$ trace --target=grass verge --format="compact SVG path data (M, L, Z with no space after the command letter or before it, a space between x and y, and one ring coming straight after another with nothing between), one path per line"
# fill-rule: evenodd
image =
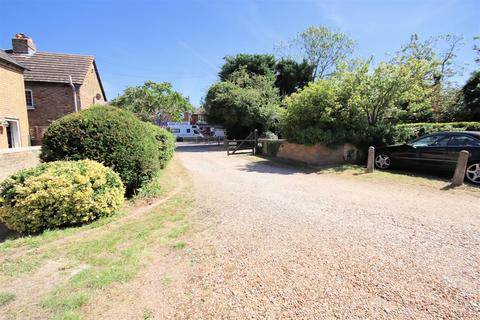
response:
M0 307L4 306L5 305L14 300L15 300L16 296L16 295L10 292L0 292Z
M437 189L447 190L451 189L449 186L451 182L450 177L444 173L425 172L404 170L393 170L385 171L376 169L373 174L367 174L365 167L359 165L349 164L326 166L312 166L305 164L292 161L275 158L265 157L250 155L241 155L241 157L253 162L268 165L285 166L296 167L303 172L308 173L313 173L321 175L337 175L345 177L352 177L367 181L376 181L388 183L400 183L410 185L429 187ZM459 191L477 195L480 193L480 188L476 186L465 183L463 186L454 188Z
M184 182L185 187L161 205L154 207L147 212L130 218L126 211L118 215L85 227L51 231L39 235L7 241L0 245L3 261L0 271L0 286L4 286L15 278L17 285L11 291L22 290L22 279L35 283L36 271L50 261L62 261L62 267L52 271L61 274L53 288L41 295L41 301L22 301L15 306L6 310L6 315L15 318L27 308L33 314L38 307L55 319L82 319L81 307L94 301L94 297L113 284L131 280L148 261L149 257L160 250L179 250L187 245L181 238L191 229L189 215L194 205L190 195L190 186ZM166 194L175 189L179 179L186 179L184 170L177 161L173 161L158 177L154 192L145 193L146 198L155 194Z

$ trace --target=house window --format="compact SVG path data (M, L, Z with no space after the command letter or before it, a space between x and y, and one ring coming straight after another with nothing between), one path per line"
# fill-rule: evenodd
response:
M33 110L34 108L35 110L34 106L32 90L27 89L26 91L25 89L26 103L27 109Z

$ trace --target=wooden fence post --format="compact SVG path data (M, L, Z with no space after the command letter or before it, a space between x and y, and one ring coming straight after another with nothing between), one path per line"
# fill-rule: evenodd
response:
M452 181L452 186L461 186L463 183L465 175L466 169L467 164L469 156L469 152L465 150L461 150L459 154L455 171Z
M257 153L258 139L258 129L255 129L254 132L254 139L253 154L255 155Z
M374 164L375 152L375 148L372 146L370 146L368 150L367 170L367 173L373 173L374 171Z

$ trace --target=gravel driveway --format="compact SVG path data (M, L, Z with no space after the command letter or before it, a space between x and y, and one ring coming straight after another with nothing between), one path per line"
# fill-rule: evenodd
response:
M131 289L136 301L144 301L142 307L157 318L232 319L275 319L284 318L307 319L340 318L399 319L480 318L480 200L477 195L453 190L443 191L435 188L334 174L318 174L294 167L253 161L241 156L226 156L225 152L193 147L179 148L177 155L193 178L195 191L200 203L201 231L197 232L186 249L164 268L153 266L144 275L137 287ZM131 305L121 312L126 317ZM166 274L172 280L165 285ZM120 312L117 304L113 304L112 308Z

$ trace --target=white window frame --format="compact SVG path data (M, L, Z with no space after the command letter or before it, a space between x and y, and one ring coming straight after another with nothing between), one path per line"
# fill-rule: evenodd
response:
M32 103L32 105L30 106L27 104L26 106L27 110L35 110L35 107L33 95L33 91L30 89L25 89L25 92L30 92L31 99Z
M20 148L22 145L21 141L21 137L20 132L21 132L20 123L19 119L14 117L5 117L5 121L10 122L14 122L16 126L17 131L15 136L11 136L13 137L13 145L12 149L15 148ZM10 124L9 124L10 126L12 125Z

